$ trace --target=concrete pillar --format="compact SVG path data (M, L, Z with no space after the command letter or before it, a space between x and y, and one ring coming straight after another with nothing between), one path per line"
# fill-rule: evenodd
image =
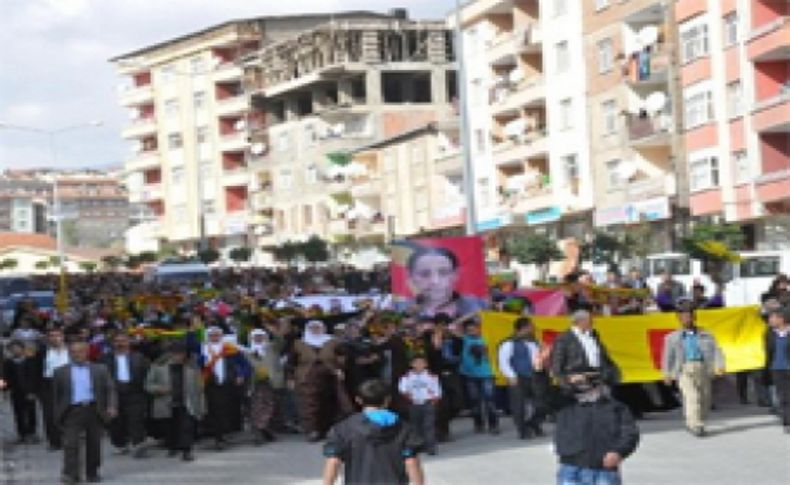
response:
M349 104L353 104L353 82L349 79L343 79L338 82L338 102L340 105Z
M436 68L431 71L430 79L431 83L431 102L437 104L445 104L449 103L447 91L447 70L440 68Z
M383 104L382 81L382 72L376 69L371 69L366 74L366 84L367 104L373 105Z

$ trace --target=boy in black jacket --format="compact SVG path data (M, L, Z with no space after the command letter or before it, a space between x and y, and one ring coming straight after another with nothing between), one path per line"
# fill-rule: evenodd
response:
M386 409L390 401L389 386L380 380L370 380L360 386L356 400L363 409L361 413L355 414L334 426L330 431L324 447L326 462L323 475L323 484L328 485L335 484L342 465L344 468L344 482L348 485L356 484L365 485L378 483L423 485L423 473L417 453L420 444L408 426L400 421L398 415Z
M36 359L22 341L15 340L8 345L9 355L3 364L5 381L10 392L13 411L19 438L17 443L34 443L36 439L36 398L38 378Z
M555 437L555 449L559 456L560 468L557 477L557 485L618 485L622 483L619 467L623 460L635 450L639 441L639 431L629 410L625 405L611 398L607 388L603 385L597 372L571 374L567 379L572 396L561 396L557 406Z

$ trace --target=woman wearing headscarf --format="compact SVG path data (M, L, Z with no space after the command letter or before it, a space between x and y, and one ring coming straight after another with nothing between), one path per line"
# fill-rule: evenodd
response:
M255 329L250 332L250 344L246 352L247 358L252 366L252 377L250 381L250 397L249 406L250 420L255 436L255 444L259 445L265 442L275 441L275 437L270 428L271 423L275 410L275 401L274 388L282 388L284 379L280 359L282 347L282 339L276 336L271 340L267 331L260 329Z
M327 333L324 323L313 319L306 324L303 338L294 343L293 353L297 391L302 409L301 415L303 427L311 442L318 441L324 437L333 423L338 412L337 380L340 374L339 342Z

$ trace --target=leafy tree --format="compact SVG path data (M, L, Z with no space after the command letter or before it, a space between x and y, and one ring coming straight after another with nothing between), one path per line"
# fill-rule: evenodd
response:
M249 261L252 255L252 250L247 247L238 247L230 250L229 255L230 259L236 263L240 263Z
M276 247L272 251L275 259L279 262L290 264L295 260L300 253L300 244L289 241L287 241Z
M706 271L714 281L720 281L723 271L728 263L736 262L740 257L734 252L743 249L745 237L739 225L732 224L695 224L690 235L682 240L683 251L691 258L701 260Z
M545 280L548 273L549 265L552 261L561 261L566 257L558 247L555 241L546 235L538 234L532 234L525 237L512 239L508 244L507 249L509 254L517 261L522 264L534 264L538 266L541 280Z
M138 255L127 255L126 260L125 258L124 265L129 269L136 269L142 264Z
M50 261L48 260L40 260L35 263L34 267L38 270L43 270L41 271L48 269L50 266Z
M581 256L582 260L588 260L596 264L613 264L618 260L623 250L623 244L616 236L603 232L598 232L594 234L592 241L583 245L581 249Z
M639 260L645 260L649 254L655 250L653 239L651 237L652 233L649 221L644 220L640 222L626 227L622 245L622 254L624 258L635 258Z
M18 265L18 260L13 258L8 258L1 261L0 262L0 270L7 270L5 269L11 270L15 269Z
M113 255L109 255L102 257L101 261L106 270L114 270L118 268L122 263L122 261L120 257Z
M300 251L307 261L314 263L325 262L329 260L330 256L329 248L327 242L316 236L312 236L308 241L300 245Z
M60 265L60 258L57 256L52 256L49 258L49 262L50 266L57 267L61 266Z
M92 273L97 269L98 265L96 262L90 261L79 262L79 267L84 271L90 273Z
M211 264L219 260L220 256L219 251L213 248L207 248L199 251L198 254L198 258L205 264Z
M157 253L152 251L145 251L136 256L141 263L153 263L159 260Z

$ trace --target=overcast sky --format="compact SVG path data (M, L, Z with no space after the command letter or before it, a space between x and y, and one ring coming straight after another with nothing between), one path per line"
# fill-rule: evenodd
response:
M273 14L293 14L367 9L382 12L394 7L408 8L412 18L443 18L454 4L454 0L298 0L284 1L262 0L0 0L0 123L27 126L50 130L100 120L101 126L68 132L57 137L58 167L95 167L120 166L129 152L127 144L120 139L120 131L129 118L117 101L116 87L120 80L107 60L113 56L232 19ZM53 166L45 137L0 127L0 169Z

